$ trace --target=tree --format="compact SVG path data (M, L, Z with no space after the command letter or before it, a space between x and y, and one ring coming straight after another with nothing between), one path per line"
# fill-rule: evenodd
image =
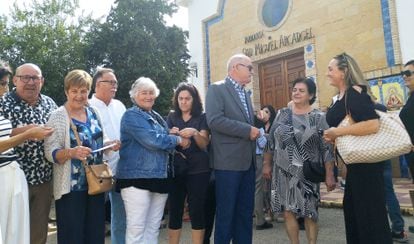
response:
M87 44L83 39L85 34L95 22L90 15L84 16L74 17L76 12L79 8L78 0L45 0L41 1L33 0L28 6L24 5L21 9L15 2L9 20L4 15L0 20L0 45L3 49L0 57L8 62L15 68L24 63L30 62L39 65L45 78L45 84L41 92L52 97L58 104L62 104L66 100L63 90L63 80L68 71L76 68L83 69L87 69L87 62L85 54Z
M188 65L189 55L186 45L188 33L175 26L171 27L166 26L164 15L170 15L176 11L177 5L166 0L117 0L104 23L95 26L86 38L90 44L88 51L89 68L103 66L113 68L116 72L119 81L118 96L125 104L130 105L131 101L128 93L133 82L140 76L146 76L155 81L161 92L155 105L156 110L165 115L171 106L171 100L173 93L173 89L180 81L185 81L188 73Z

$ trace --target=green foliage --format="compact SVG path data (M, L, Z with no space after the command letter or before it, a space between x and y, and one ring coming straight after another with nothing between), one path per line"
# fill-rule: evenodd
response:
M95 21L90 16L86 16L75 17L75 11L79 9L78 0L44 0L42 1L32 0L29 6L19 7L15 2L9 19L3 16L0 20L0 46L3 48L0 58L7 61L15 68L24 63L30 62L39 65L45 78L45 84L41 92L52 97L58 104L62 104L66 99L63 90L63 79L67 72L76 68L87 69L87 61L84 53L88 45L84 40L84 36L86 32Z
M161 92L153 108L165 116L171 107L171 100L173 93L173 89L180 81L185 81L188 73L188 64L189 56L186 44L188 33L175 26L167 27L164 20L164 15L170 15L176 11L176 5L166 0L122 0L116 2L116 6L110 11L105 23L94 26L92 30L87 36L87 40L90 44L87 54L90 68L101 66L113 68L116 72L119 81L118 96L127 106L132 105L128 93L132 83L141 76L149 77L156 82Z
M37 64L42 70L45 81L42 93L51 96L58 104L62 104L66 99L63 90L63 80L68 71L75 69L83 69L92 73L98 66L106 66L114 69L120 83L117 96L122 101L129 107L131 103L128 93L132 83L140 76L144 76L154 79L161 91L154 108L162 114L166 114L170 108L173 88L187 77L189 56L186 44L188 33L175 26L167 28L163 15L172 15L178 7L170 0L125 0L117 1L111 10L105 22L101 23L97 20L93 20L91 15L76 15L79 11L78 0L31 0L30 4L22 7L14 5L9 19L5 16L0 16L0 45L2 49L0 58L9 62L11 66L15 68L21 64L29 62Z

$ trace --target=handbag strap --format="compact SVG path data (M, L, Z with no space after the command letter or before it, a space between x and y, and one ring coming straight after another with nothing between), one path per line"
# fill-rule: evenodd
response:
M350 115L350 111L348 110L347 103L348 92L346 91L345 90L344 98L344 102L346 115Z
M336 142L335 141L333 150L334 156L335 166L338 167L339 163L338 157L340 159L341 159L344 164L346 164L342 157L341 156L338 151ZM344 103L346 115L345 115L344 119L348 116L352 118L350 111L348 110L347 103L348 94L347 89L344 94Z

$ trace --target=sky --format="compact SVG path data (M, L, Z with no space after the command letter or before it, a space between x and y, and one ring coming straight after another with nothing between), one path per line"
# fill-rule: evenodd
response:
M85 13L89 13L92 12L93 17L97 18L102 16L108 14L111 6L115 0L79 0L79 2L81 9L85 10ZM188 16L186 8L179 7L178 12L174 14L171 19L168 15L165 19L168 25L172 26L171 25L175 24L185 30L188 30ZM0 9L0 14L8 14L10 8L14 2L18 2L20 4L24 2L31 2L26 0L1 0L2 6Z

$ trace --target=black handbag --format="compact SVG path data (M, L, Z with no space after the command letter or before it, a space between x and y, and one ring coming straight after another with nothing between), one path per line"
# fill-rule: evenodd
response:
M312 161L308 159L303 162L303 166L302 168L304 176L305 179L311 182L316 183L325 182L326 172L325 167L324 158L321 146L321 134L324 131L318 130L318 135L319 139L318 143L319 159L318 161ZM298 142L297 141L294 135L293 136L293 140L299 150L300 149L302 148ZM293 129L292 113L292 109L290 112L290 123ZM306 153L303 149L302 151Z
M318 162L313 162L309 160L306 160L303 164L303 172L305 179L310 181L314 183L318 183L326 181L325 180L326 174L325 167L320 164L322 163Z
M309 159L303 162L303 168L302 166L304 177L305 179L314 183L326 182L325 181L326 173L324 159L323 154L320 147L320 143L318 143L319 145L318 149L319 151L319 160L317 161L312 161ZM295 137L293 137L293 139L298 148L300 146L297 142Z

